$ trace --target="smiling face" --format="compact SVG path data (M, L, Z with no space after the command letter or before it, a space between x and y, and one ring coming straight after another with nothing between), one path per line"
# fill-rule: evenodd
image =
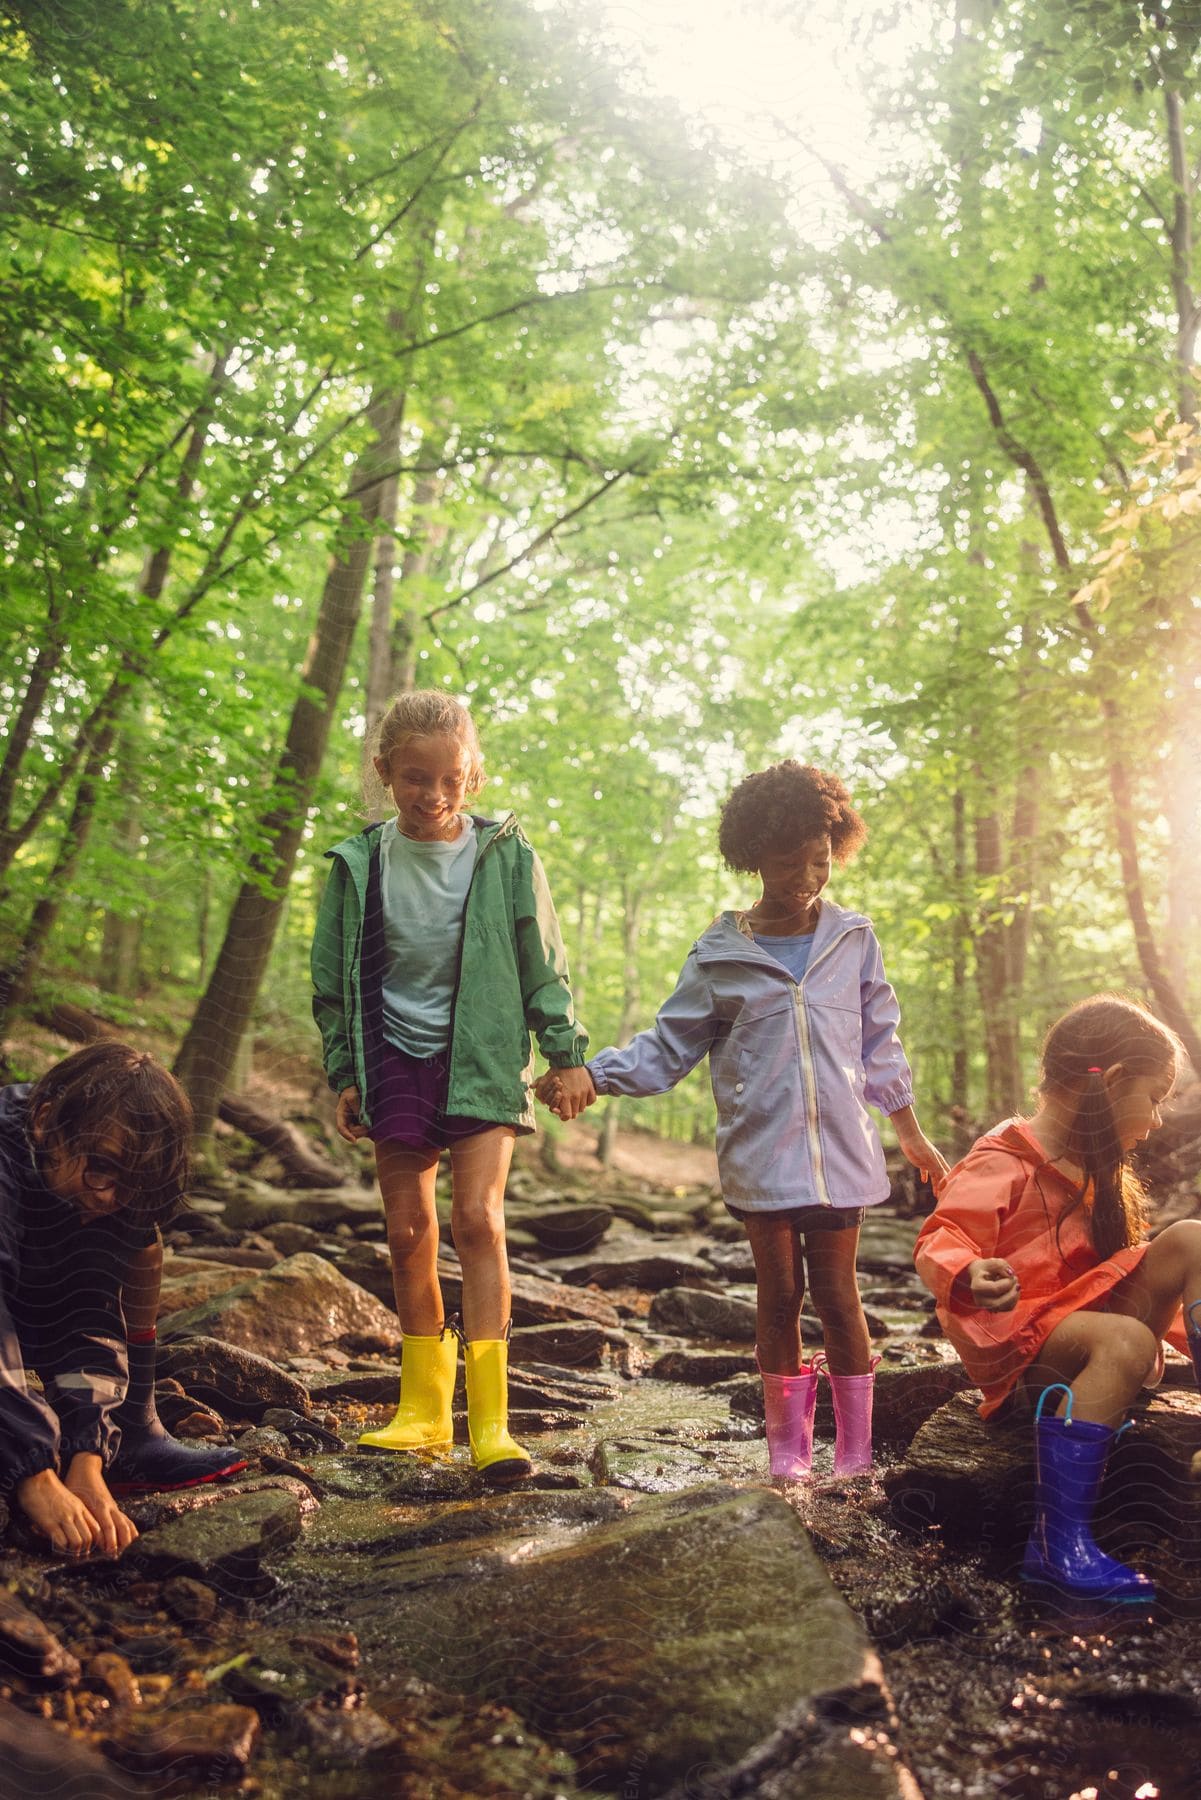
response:
M397 828L406 836L420 841L450 840L458 835L458 816L467 793L473 764L469 751L458 738L445 734L406 737L393 747L388 757L375 757L375 769L397 808Z
M830 834L826 833L804 841L793 850L781 852L762 859L759 872L763 885L763 896L755 910L762 921L772 920L798 933L811 929L816 917L820 895L830 878L832 867L832 847Z

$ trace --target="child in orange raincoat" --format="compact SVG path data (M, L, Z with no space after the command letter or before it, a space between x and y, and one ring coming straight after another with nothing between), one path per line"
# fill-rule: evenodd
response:
M1184 1332L1179 1309L1201 1308L1201 1221L1182 1221L1146 1242L1142 1192L1125 1161L1130 1150L1161 1124L1159 1108L1175 1082L1181 1047L1174 1034L1136 1003L1111 994L1083 1000L1052 1027L1044 1044L1039 1108L1030 1120L1012 1119L981 1138L949 1175L915 1245L917 1269L935 1297L939 1319L971 1378L983 1388L982 1416L1035 1401L1036 1486L1035 1521L1023 1563L1023 1577L1081 1596L1145 1602L1154 1595L1147 1578L1101 1553L1089 1528L1107 1456L1123 1415L1141 1387L1160 1378L1164 1337L1192 1350L1201 1373L1201 1346ZM1042 1416L1052 1390L1063 1395L1056 1415Z

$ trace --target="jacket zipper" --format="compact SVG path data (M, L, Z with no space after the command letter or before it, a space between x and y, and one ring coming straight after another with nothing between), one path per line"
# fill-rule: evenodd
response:
M451 1082L453 1071L455 1018L460 987L467 918L471 895L480 866L484 858L501 836L505 835L509 820L501 823L492 836L477 852L464 901L463 914L456 956L455 976L452 994L448 1027L447 1066L447 1106L448 1112Z
M833 1208L825 1176L824 1159L821 1143L811 1036L802 990L803 983L811 972L855 927L851 927L838 934L806 968L800 982L794 982L794 1010L802 1068L802 1079L810 1138L814 1184L820 1206Z

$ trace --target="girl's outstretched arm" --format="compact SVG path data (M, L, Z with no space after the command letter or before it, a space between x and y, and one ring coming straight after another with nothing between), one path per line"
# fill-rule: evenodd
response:
M624 1049L606 1048L586 1065L599 1094L647 1096L667 1091L687 1075L708 1052L718 1034L720 1022L716 1014L712 994L694 953L689 953L674 991L661 1007L653 1026L635 1036Z

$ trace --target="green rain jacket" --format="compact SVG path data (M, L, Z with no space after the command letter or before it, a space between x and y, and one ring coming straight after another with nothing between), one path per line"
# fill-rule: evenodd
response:
M499 822L476 816L477 851L464 911L457 982L451 1010L447 1113L533 1129L531 1030L551 1067L575 1067L584 1063L588 1036L574 1016L565 954L543 867L512 814ZM325 1069L332 1090L358 1087L362 1122L368 1124L382 1043L382 991L385 962L379 880L379 824L375 824L327 851L332 867L320 907L312 948L313 1012L321 1034Z

